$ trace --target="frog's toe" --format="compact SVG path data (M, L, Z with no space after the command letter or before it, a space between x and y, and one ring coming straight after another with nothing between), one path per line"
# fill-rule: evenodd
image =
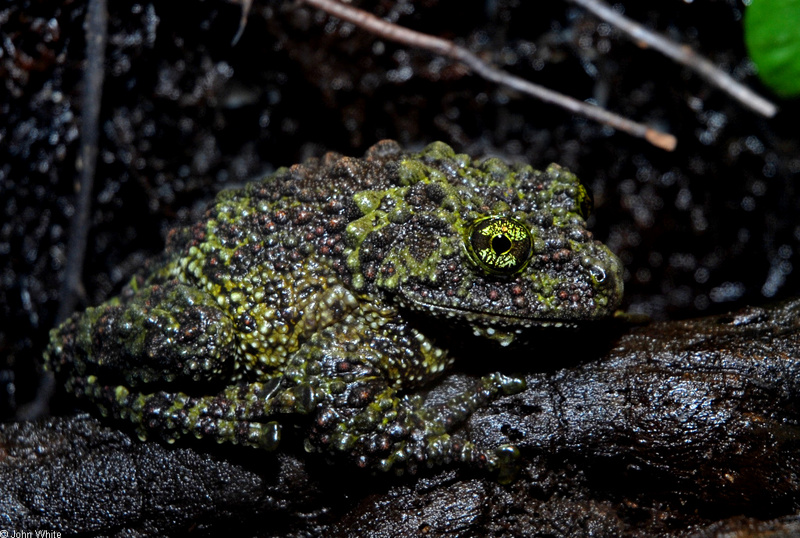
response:
M520 458L521 454L519 450L515 445L507 444L503 444L487 455L487 467L497 473L497 481L502 484L507 484L515 480L520 470Z
M276 421L271 421L266 423L250 423L250 432L248 445L255 446L264 450L273 451L277 449L281 440L281 425Z

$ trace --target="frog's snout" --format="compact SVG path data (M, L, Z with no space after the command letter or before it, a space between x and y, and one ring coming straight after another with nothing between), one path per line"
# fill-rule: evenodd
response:
M621 260L608 249L605 245L600 245L604 252L601 257L584 260L584 263L590 273L594 287L598 296L604 299L605 306L604 311L609 312L615 310L620 304L622 300L624 288L623 277L623 266Z

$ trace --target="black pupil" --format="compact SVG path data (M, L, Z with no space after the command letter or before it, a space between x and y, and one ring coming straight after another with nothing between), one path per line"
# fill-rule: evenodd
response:
M499 235L492 238L491 242L491 246L495 253L500 254L507 252L511 248L512 244L510 240L507 236Z

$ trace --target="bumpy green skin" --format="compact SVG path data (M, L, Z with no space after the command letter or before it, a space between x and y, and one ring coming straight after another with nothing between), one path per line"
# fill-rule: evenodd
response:
M171 232L164 256L151 265L148 277L133 280L119 298L75 316L53 331L45 362L69 391L96 404L104 414L134 422L142 438L154 436L170 442L187 435L270 449L278 446L283 415L311 414L305 449L350 455L361 467L415 469L418 464L436 465L456 460L492 467L515 451L512 446L485 451L447 433L476 409L497 396L521 390L523 381L498 374L486 375L476 387L439 406L425 407L415 391L440 376L453 360L440 342L452 325L470 326L477 338L490 338L506 345L529 326L564 325L607 316L618 306L622 292L620 263L605 246L593 240L583 221L589 197L574 175L553 164L544 173L525 166L510 168L496 159L473 161L438 142L418 154L404 154L395 142L384 141L370 149L363 160L332 155L292 167L242 189L223 192L201 222ZM502 275L481 266L467 246L472 222L495 214L510 217L530 228L529 259L520 261L517 273Z

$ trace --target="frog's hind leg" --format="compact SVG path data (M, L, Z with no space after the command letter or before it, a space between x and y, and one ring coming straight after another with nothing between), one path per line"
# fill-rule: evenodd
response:
M314 392L305 385L296 385L286 388L282 387L282 376L278 375L261 383L242 384L230 386L217 394L196 396L183 393L162 391L150 393L133 392L120 385L112 386L99 384L94 377L73 377L67 381L67 388L78 396L92 401L104 415L132 422L136 426L140 439L157 438L172 443L183 437L203 438L269 450L275 449L279 445L281 432L280 424L274 419L276 415L288 413L308 413L315 405Z
M129 287L126 302L115 300L75 316L51 332L49 345L45 352L46 368L53 370L59 379L95 375L131 388L160 382L173 385L224 382L234 369L237 353L236 330L233 321L208 293L173 280L166 283L139 288Z

